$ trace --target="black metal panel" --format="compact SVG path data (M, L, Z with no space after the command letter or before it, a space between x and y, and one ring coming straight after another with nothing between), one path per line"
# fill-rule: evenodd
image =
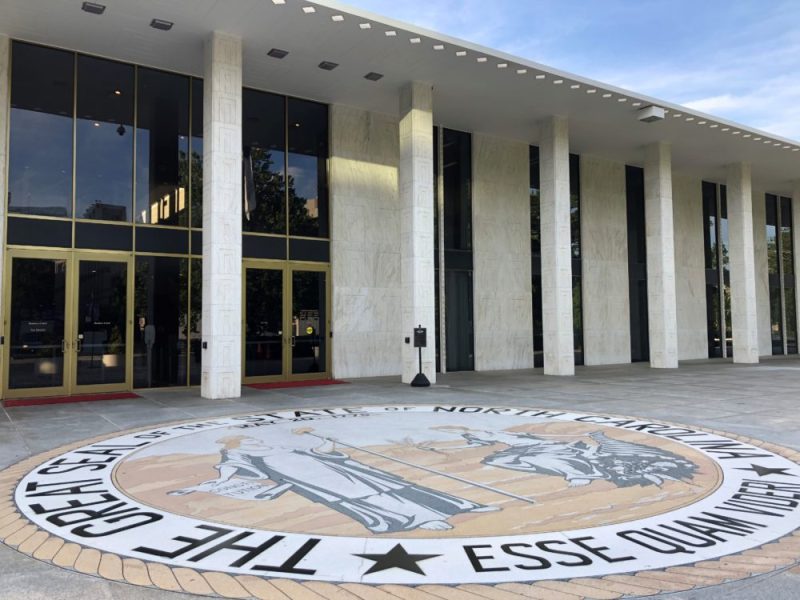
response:
M116 225L76 222L75 235L75 247L83 249L113 250L122 251L131 251L133 246L133 228L129 225Z
M191 255L202 256L202 231L195 230L191 232Z
M465 251L445 250L445 270L464 270L469 271L473 270L473 255L471 251Z
M286 238L282 237L276 237L252 235L245 234L243 237L243 258L262 259L286 260Z
M189 236L187 230L173 229L154 227L140 227L136 227L136 250L139 252L144 252L174 254L182 254L184 255L189 253Z
M8 221L7 244L12 245L68 248L72 247L72 221L64 221L22 218L9 216Z
M289 255L290 260L298 261L321 262L330 262L330 242L322 240L290 239L289 244Z

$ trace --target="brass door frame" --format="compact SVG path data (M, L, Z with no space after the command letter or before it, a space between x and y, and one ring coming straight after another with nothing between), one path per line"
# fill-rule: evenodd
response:
M134 289L133 258L131 254L89 250L31 249L8 248L6 254L4 292L5 312L3 316L6 341L3 348L3 365L2 382L3 398L14 399L124 391L132 390L133 324L133 305ZM10 330L12 287L12 261L16 258L26 258L46 260L64 260L66 264L64 320L64 375L63 384L57 387L14 389L9 389L10 365ZM77 385L77 361L79 264L84 260L125 263L127 271L125 377L125 381L118 384L88 385Z
M242 310L241 329L242 333L241 348L241 365L242 381L244 385L253 384L292 381L304 381L329 378L331 374L331 357L330 328L331 294L330 265L326 264L252 259L244 259L242 269ZM245 377L246 361L246 336L247 306L246 299L247 269L280 271L283 275L282 280L282 371L280 375L253 377ZM293 272L320 272L326 274L325 309L326 351L325 368L323 372L304 374L292 374L292 276Z
M132 390L133 352L133 313L134 279L133 256L129 253L117 253L105 251L82 251L74 251L71 268L73 283L71 301L71 319L72 323L70 352L73 358L74 364L70 372L70 394L84 394L128 391ZM77 352L78 326L78 313L79 283L80 265L81 261L89 261L122 263L126 264L126 318L125 371L125 380L119 383L92 385L77 385L77 374L78 356Z

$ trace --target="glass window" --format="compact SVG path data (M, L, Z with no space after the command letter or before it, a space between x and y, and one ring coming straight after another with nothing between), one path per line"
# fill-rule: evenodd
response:
M572 255L574 259L580 259L581 255L581 238L580 215L580 201L581 197L580 184L580 160L578 155L571 154L569 158L570 182L570 202Z
M138 68L138 94L136 180L137 190L136 221L140 223L179 226L188 226L188 206L189 106L189 77L143 68Z
M68 218L72 216L74 77L74 54L67 52L14 42L12 50L12 62L8 212Z
M541 242L540 189L540 180L539 147L531 146L529 155L530 173L529 172L530 184L531 233L531 251L534 256L541 256Z
M202 208L203 190L203 135L204 103L204 84L203 80L192 78L192 112L191 135L191 180L190 184L191 192L191 226L195 228L202 228L203 224Z
M134 357L134 386L140 388L185 386L187 381L187 318L189 281L188 260L183 258L152 256L137 256L135 282Z
M444 189L444 248L450 250L472 251L471 169L472 165L471 134L445 129L443 133L443 167Z
M77 64L78 74L76 136L76 218L115 221L129 221L131 216L133 188L134 82L134 66L86 56L79 56Z
M243 170L244 174L243 207L243 231L250 232L281 234L286 234L285 189L285 97L252 90L244 90L243 97L244 120L243 125Z
M329 236L328 217L328 191L327 170L328 148L328 107L322 104L290 98L288 102L288 177L289 233L296 236L325 237Z

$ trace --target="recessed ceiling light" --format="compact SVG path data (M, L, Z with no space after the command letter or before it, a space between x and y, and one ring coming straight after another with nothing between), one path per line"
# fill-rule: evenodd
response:
M476 59L478 63L486 63L488 60L488 58L486 57L479 57Z
M272 0L273 4L278 5L283 5L285 4L285 0Z
M775 142L773 145L777 147L780 147L781 145L781 143L779 142Z
M515 72L520 75L523 75L528 73L528 70L523 68L515 70L517 71Z
M99 15L103 14L107 6L92 2L83 2L82 6L82 10L88 13Z
M734 131L733 130L732 135L740 135L741 133L741 131ZM750 134L748 134L744 137L750 137Z
M384 77L384 75L379 73L373 72L371 72L364 76L365 79L375 82L378 81Z
M764 142L762 143L766 144L770 144L772 143L771 140L764 140Z
M117 96L121 96L122 95L122 91L119 89L115 89L113 93Z
M368 30L372 28L372 25L369 23L363 23L359 24L360 29L364 30Z
M160 19L152 19L150 26L153 28L164 31L168 31L172 29L175 23Z
M602 96L603 98L608 99L612 97L614 95L610 93L604 93Z
M702 121L698 121L697 125L703 125L707 124L707 121L703 120Z
M789 149L792 147L788 145L785 146L783 146L783 149Z
M497 66L498 69L507 69L509 65L506 63L498 63Z
M331 20L335 22L340 22L344 21L344 16L342 15L333 15L332 17L331 15Z
M397 36L397 32L393 30L388 30L390 31L386 31L385 34L388 37L395 37Z
M445 49L445 46L442 44L437 44L433 46L433 49L437 51L441 51Z
M792 150L793 152L797 152L800 151L800 148L793 148Z
M674 113L673 116L673 118L679 118L683 116L682 113Z
M302 9L305 14L312 14L316 12L316 10L314 7L310 6L304 6Z
M720 126L717 124L711 124L709 127L709 128L714 129L718 128Z
M687 123L688 122L693 122L695 119L695 117L690 117L692 116L686 118Z
M628 101L628 99L624 97L622 97L617 100L617 101L621 103L624 103Z
M760 141L763 139L760 137L757 137L753 138L753 141ZM749 134L748 136L744 136L746 137L750 137Z
M595 94L597 93L597 89L591 88L592 89L587 89L586 92L588 94Z
M572 89L579 89L581 87L580 84L573 84L569 87Z
M536 77L537 80L542 80L546 79L546 75L544 74L537 74Z
M411 44L420 44L422 40L418 37L414 38L410 38L410 40L409 40Z
M100 123L99 122L95 122L93 123L94 127L100 127Z
M456 56L461 57L463 57L467 55L467 52L463 50L456 52Z
M562 79L557 79L553 81L553 84L558 85L560 85L564 83L564 80Z
M274 48L267 52L270 57L278 59L282 59L288 56L289 52L281 49Z
M730 131L730 128L728 127L726 127L721 129L722 132L726 132Z
M319 64L319 68L327 71L331 71L335 69L339 66L338 63L331 62L329 61L324 61Z

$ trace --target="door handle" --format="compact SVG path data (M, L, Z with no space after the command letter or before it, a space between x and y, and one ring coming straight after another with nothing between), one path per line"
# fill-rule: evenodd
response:
M67 347L67 342L64 338L63 340L62 338L61 347L62 354L66 353Z
M76 352L79 353L81 352L82 348L82 337L78 336L80 337L76 340Z
M291 345L293 348L296 347L296 336L291 336Z

